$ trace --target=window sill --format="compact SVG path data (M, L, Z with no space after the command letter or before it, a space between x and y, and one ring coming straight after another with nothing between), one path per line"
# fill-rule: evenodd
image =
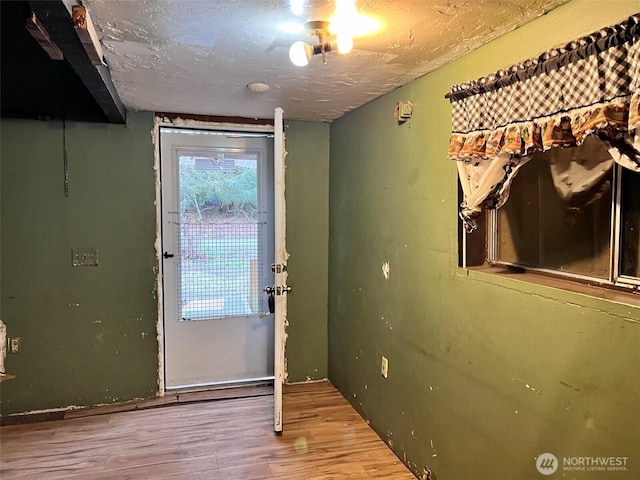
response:
M506 280L514 280L522 282L560 290L636 307L640 307L640 292L634 289L577 281L525 270L503 266L482 265L484 266L469 267L464 270L472 278L494 284L504 285Z

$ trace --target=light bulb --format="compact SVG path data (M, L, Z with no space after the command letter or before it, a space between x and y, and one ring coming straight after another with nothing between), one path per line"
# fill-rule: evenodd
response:
M344 54L350 52L353 46L353 38L348 35L339 35L337 39L337 45L339 53Z
M292 63L297 66L302 67L308 65L310 59L313 55L313 47L302 41L298 41L291 45L289 52L289 56Z

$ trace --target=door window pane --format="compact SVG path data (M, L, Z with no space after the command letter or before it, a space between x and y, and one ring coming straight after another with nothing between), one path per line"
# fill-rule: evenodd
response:
M180 219L179 226L180 256L178 260L179 310L181 320L199 320L246 316L259 313L259 277L262 271L261 258L261 233L262 223L258 221L257 154L216 150L208 153L187 153L179 155L179 185Z

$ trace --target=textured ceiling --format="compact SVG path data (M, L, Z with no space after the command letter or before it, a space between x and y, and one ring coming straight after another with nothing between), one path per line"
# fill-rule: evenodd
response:
M306 68L292 65L288 57L289 45L298 40L315 41L304 32L288 33L292 26L300 26L308 20L328 20L336 6L333 0L84 0L104 46L104 53L119 95L128 108L154 111L264 118L272 117L274 108L281 105L288 119L331 121L375 98L411 81L503 34L531 21L568 0L361 0L356 3L358 11L380 19L385 26L373 36L355 39L353 51L346 55L330 53L327 66L316 55ZM250 82L266 82L272 87L266 93L255 93L246 88Z

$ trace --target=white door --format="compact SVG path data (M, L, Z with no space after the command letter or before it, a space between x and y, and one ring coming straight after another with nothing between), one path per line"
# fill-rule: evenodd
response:
M275 221L275 250L274 277L275 330L274 341L274 431L280 434L283 430L283 416L282 391L284 380L284 351L286 337L285 330L287 319L287 296L291 289L287 285L287 263L289 255L286 249L285 167L285 158L286 154L283 121L283 112L282 108L276 108L274 124L274 199Z
M273 282L272 268L274 247L273 182L273 136L269 133L243 133L161 127L160 131L161 165L165 386L169 389L274 379L274 315L268 315L267 297L263 292L263 287Z

